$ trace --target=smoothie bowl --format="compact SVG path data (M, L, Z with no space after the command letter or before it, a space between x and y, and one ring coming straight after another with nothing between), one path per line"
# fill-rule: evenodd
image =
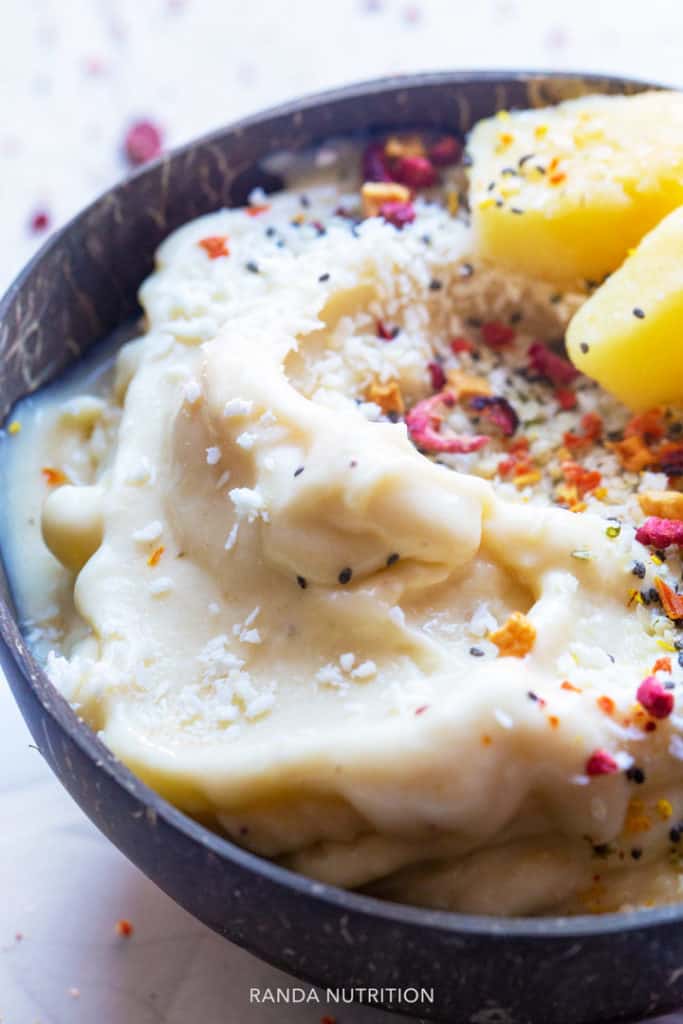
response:
M6 672L37 744L61 780L105 834L169 894L225 936L309 981L355 988L434 988L419 1013L437 1019L579 1021L624 1019L680 1004L683 770L681 546L683 542L683 390L676 347L683 196L683 97L631 83L574 76L436 75L357 87L254 118L170 156L100 199L42 250L2 304L2 551L8 586L0 614ZM614 977L614 958L626 956L640 968Z

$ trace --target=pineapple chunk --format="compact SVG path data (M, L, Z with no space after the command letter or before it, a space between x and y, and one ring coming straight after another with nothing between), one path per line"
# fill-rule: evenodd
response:
M683 346L680 341L683 330L683 206L670 214L646 236L625 262L581 307L570 322L567 334L567 350L574 364L633 409L640 410L683 399Z
M563 285L588 280L598 281L620 265L629 249L666 214L683 203L683 93L651 91L632 96L590 96L561 103L558 107L499 114L475 125L467 149L471 158L470 195L473 222L481 255L501 265Z

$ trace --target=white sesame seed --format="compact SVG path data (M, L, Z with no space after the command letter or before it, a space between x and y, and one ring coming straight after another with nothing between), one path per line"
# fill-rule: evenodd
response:
M149 592L154 596L162 596L171 592L174 586L173 581L170 577L161 577L149 583Z
M351 674L353 678L364 679L374 676L377 672L377 667L375 662L371 660L364 661L357 668L353 670Z
M221 449L215 446L211 446L206 449L206 460L207 464L211 466L216 465L220 461L221 457Z
M350 672L352 669L355 662L355 655L350 652L341 655L339 659L340 664L342 669L346 672Z
M216 484L216 489L218 490L222 488L229 481L231 474L229 470L225 470L221 475L218 480Z
M405 615L401 607L397 605L390 608L388 615L389 619L396 625L400 627L405 626Z
M248 703L245 710L247 718L255 718L271 710L275 702L275 698L273 694L263 694L258 696Z
M208 613L214 616L219 614L221 609L219 603L213 601L208 604Z
M494 716L499 724L504 728L508 730L514 728L514 721L507 713L500 709L494 709Z
M240 642L257 645L261 643L262 639L258 629L251 629L249 630L243 630L240 634Z
M159 520L155 520L150 522L144 527L135 531L132 536L134 541L138 543L148 543L156 541L161 535L163 531L163 523Z
M227 418L250 415L253 405L252 401L235 398L226 402L223 411L223 416Z
M224 546L224 550L228 551L232 550L236 544L239 526L236 522L232 527Z
M137 464L132 467L125 476L125 483L134 486L141 486L150 482L154 482L155 476L155 471L149 460L146 456L142 456L139 460Z
M254 432L245 431L237 437L236 441L237 445L246 450L252 449L256 441L257 436Z
M201 387L198 381L195 378L191 378L184 382L182 390L183 396L183 400L190 405L195 405L201 396Z

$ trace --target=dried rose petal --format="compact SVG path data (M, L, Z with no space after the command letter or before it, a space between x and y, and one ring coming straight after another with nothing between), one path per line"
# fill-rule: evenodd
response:
M376 329L377 337L385 341L393 341L399 332L399 328L395 326L389 326L382 320L377 320L376 325Z
M435 166L449 166L458 163L461 158L463 149L461 141L457 138L453 136L444 136L432 145L429 150L428 154L431 161Z
M454 354L471 353L474 349L473 343L466 338L462 337L456 337L450 341L450 348Z
M647 518L636 532L636 539L641 543L647 546L651 546L657 549L664 549L671 545L683 546L683 521L668 519L653 516Z
M412 440L422 451L445 453L469 453L481 449L489 440L489 436L479 435L465 436L449 433L443 435L439 434L442 418L437 410L440 405L451 407L455 404L456 398L453 392L447 390L421 401L406 414L405 421Z
M414 207L411 202L391 201L380 204L379 213L381 217L396 228L400 229L414 221L416 216Z
M653 676L647 676L640 685L637 691L637 700L646 711L653 717L659 719L667 718L672 713L674 706L674 694L668 690Z
M30 219L29 225L32 232L38 234L47 230L50 226L50 216L46 209L37 209L32 215Z
M398 159L395 163L393 169L394 180L411 188L417 189L430 187L436 183L437 175L434 167L428 157L416 156L406 156Z
M363 153L362 160L362 175L364 181L375 182L390 182L394 180L390 170L388 160L385 154L383 143L374 142L367 145Z
M577 405L577 398L575 392L569 389L557 387L555 391L555 397L558 403L563 410L568 411L573 410Z
M159 156L162 146L162 136L159 127L150 120L141 120L132 124L126 134L124 142L125 153L130 164L134 166L139 166Z
M483 339L487 344L494 348L500 348L510 343L514 340L515 332L513 328L499 321L490 321L482 325L481 331Z
M507 399L501 396L478 396L473 398L470 404L473 409L481 413L496 426L500 429L504 436L513 436L519 424L519 416Z
M565 386L575 380L579 373L573 365L567 360L558 355L542 343L536 342L529 347L528 355L531 368L538 374L548 379L555 385Z
M430 375L432 387L436 391L442 391L446 383L446 376L443 367L439 362L434 361L427 364L427 368Z
M614 758L609 753L602 749L597 749L591 754L586 763L585 770L586 774L590 776L595 776L611 774L618 772L618 765Z

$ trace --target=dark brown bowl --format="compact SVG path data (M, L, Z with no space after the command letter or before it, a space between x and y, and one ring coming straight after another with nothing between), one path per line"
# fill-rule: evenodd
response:
M428 1019L487 1024L565 1024L632 1020L683 1006L683 905L600 917L517 919L469 916L390 904L313 882L248 853L182 814L134 777L77 717L33 659L18 629L5 577L0 578L0 659L22 713L43 756L60 780L101 831L171 897L218 933L286 971L325 986L434 989L434 1001L402 1008ZM372 82L314 96L247 119L178 150L106 193L49 241L18 278L0 304L0 421L20 397L44 383L137 310L136 289L152 268L154 249L170 231L192 218L225 205L241 204L254 184L277 185L258 169L258 160L278 149L301 149L332 135L419 126L460 132L500 108L545 104L590 91L617 92L642 90L644 83L584 75L467 72L423 75Z

